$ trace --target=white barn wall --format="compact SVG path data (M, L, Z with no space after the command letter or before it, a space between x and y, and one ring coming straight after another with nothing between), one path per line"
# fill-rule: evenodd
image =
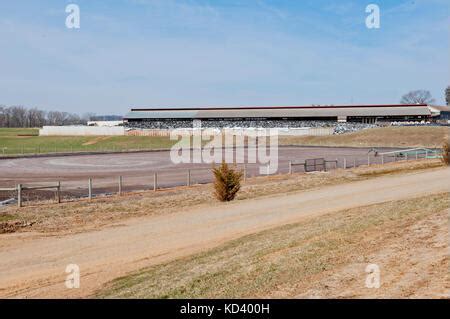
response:
M90 126L45 126L39 130L39 135L42 136L121 136L125 135L125 127L112 127Z

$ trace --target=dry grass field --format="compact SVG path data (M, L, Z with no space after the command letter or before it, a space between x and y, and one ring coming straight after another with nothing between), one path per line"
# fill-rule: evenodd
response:
M401 201L396 201L352 209L330 214L295 224L268 230L238 239L206 252L152 267L114 281L97 294L101 297L112 298L240 298L350 297L354 298L377 297L385 298L416 297L438 298L449 297L450 282L448 278L448 225L450 201L448 193ZM381 286L378 290L365 288L365 266L370 263L376 263L381 269Z
M306 137L284 137L280 138L280 144L289 145L304 145L327 146L342 146L365 147L424 147L437 148L441 147L444 141L449 139L450 127L384 127L378 128L368 129L352 133L328 136Z

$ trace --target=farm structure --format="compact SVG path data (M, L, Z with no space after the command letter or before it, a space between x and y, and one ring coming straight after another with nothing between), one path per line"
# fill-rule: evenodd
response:
M391 105L364 105L298 106L252 107L191 108L132 108L130 112L124 116L124 125L129 128L146 129L158 129L191 128L195 120L200 121L202 127L222 128L227 127L254 128L286 128L334 126L337 122L344 123L348 122L370 124L382 122L403 121L428 121L432 113L426 104L393 104Z

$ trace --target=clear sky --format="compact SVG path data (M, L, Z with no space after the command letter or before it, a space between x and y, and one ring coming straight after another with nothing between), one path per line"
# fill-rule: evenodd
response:
M402 94L415 89L429 89L440 105L444 103L444 89L449 83L449 0L381 0L377 1L345 0L216 0L78 0L74 1L54 0L0 1L0 104L19 105L79 113L92 112L99 114L123 114L131 107L170 107L331 104L364 103L398 103ZM81 18L80 29L67 29L65 23L66 17L65 6L70 3L79 4ZM371 3L378 4L381 10L381 29L367 29L365 7Z

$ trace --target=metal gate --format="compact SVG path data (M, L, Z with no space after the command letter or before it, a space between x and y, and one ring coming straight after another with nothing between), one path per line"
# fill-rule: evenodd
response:
M305 162L305 172L322 171L326 171L326 162L324 158L317 158L313 159L306 159Z

